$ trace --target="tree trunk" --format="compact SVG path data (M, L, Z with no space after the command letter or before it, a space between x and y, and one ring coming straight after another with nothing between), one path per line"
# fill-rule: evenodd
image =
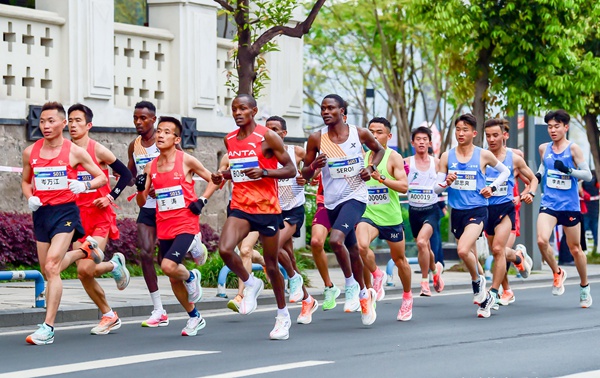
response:
M473 111L477 121L477 131L478 133L474 140L474 144L478 146L482 146L483 136L483 125L485 120L487 101L487 93L489 86L490 64L491 55L494 49L493 45L487 49L483 49L479 52L479 56L477 62L477 78L475 84L475 92L473 106Z
M598 114L589 113L589 109L584 116L584 120L586 129L586 133L590 144L590 150L594 159L595 167L596 177L600 178L600 131L598 128L598 124L597 120Z

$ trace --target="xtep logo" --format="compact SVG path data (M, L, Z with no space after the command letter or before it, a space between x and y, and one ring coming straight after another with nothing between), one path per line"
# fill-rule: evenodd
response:
M356 148L356 143L351 143L351 148Z
M456 168L458 163L452 163L451 166L451 168Z
M35 164L33 165L37 164L37 160L39 159L32 159L32 164Z

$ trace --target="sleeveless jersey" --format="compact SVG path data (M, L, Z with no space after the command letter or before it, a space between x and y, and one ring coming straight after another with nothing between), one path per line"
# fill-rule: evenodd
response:
M77 198L76 202L79 207L93 207L93 201L98 198L103 197L110 193L110 187L108 183L107 184L98 189L91 189L77 195ZM101 167L97 159L95 151L96 141L89 139L86 150L91 157L94 163L99 167ZM77 168L77 179L80 181L91 181L94 177L86 171L80 164ZM102 169L102 171L110 182L108 169Z
M141 142L143 137L139 136L134 140L134 146L133 157L138 175L143 174L145 166L158 156L160 153L155 143L148 147L144 147ZM156 208L156 201L153 197L148 196L145 203L144 208Z
M379 226L395 226L401 224L403 220L397 192L389 188L384 184L372 178L366 182L368 194L368 203L365 211L363 217L369 219ZM385 154L377 168L382 175L386 176L386 180L396 181L387 170L387 162L393 150L386 148ZM369 158L372 152L369 151L365 159L365 167L369 165Z
M427 171L421 171L417 168L414 156L409 158L409 170L407 174L408 178L408 199L410 207L425 207L433 205L438 202L438 197L434 190L437 180L437 175L435 163L435 159L433 157L429 156L430 165Z
M283 179L279 179L278 183L279 200L282 211L286 211L301 206L305 203L304 187L297 184L296 178ZM295 163L295 147L292 145L287 146L287 152ZM278 162L278 168L283 167Z
M580 205L578 191L577 179L569 175L554 169L554 162L557 160L562 160L566 167L575 168L575 165L573 161L570 147L572 142L560 153L554 153L552 149L553 142L549 142L544 153L543 161L545 166L545 172L542 180L543 192L541 207L546 207L552 210L559 211L580 211Z
M502 163L509 169L510 173L509 178L503 183L498 186L497 189L488 200L488 205L495 205L512 202L514 195L514 188L515 184L513 160L513 151L507 148L505 158ZM491 185L499 175L498 171L492 167L486 167L486 185Z
M41 139L34 143L29 159L29 163L33 171L33 195L38 197L43 205L56 205L75 202L77 196L68 189L68 179L77 179L77 174L75 168L71 167L69 163L70 151L72 142L65 139L59 153L55 158L49 159L40 158L40 154L44 139Z
M354 199L360 202L368 203L366 184L360 177L359 172L364 166L363 152L362 147L356 126L348 125L349 129L349 135L347 140L341 144L333 143L329 137L327 126L321 129L321 142L320 151L328 156L326 166L322 170L322 177L324 192L324 204L327 209L333 209L341 203Z
M239 129L228 134L226 138L227 142L230 170L233 183L231 209L237 209L250 214L277 214L281 213L278 196L278 187L277 180L270 177L262 177L258 179L249 179L242 171L248 168L259 167L263 169L276 169L278 161L275 157L265 158L262 152L262 145L265 133L269 130L264 126L257 124L255 130L244 139L240 140L237 137Z
M481 148L476 146L469 161L465 163L459 162L456 156L456 149L454 148L449 151L448 160L448 173L457 173L457 178L448 189L448 196L449 206L454 209L465 210L484 206L488 206L488 200L483 197L480 192L485 186L485 177L481 171L480 162Z
M172 170L167 172L158 172L157 163L158 159L154 159L151 163L150 172L152 179L152 183L156 193L156 208L157 238L163 240L170 240L183 233L194 234L199 233L199 216L192 213L188 208L189 204L197 200L197 197L194 190L194 183L186 180L183 168L183 160L184 152L177 150L175 162Z

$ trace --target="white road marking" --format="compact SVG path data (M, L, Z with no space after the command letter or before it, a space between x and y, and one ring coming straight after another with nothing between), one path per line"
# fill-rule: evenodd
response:
M600 376L600 370L594 370L596 371L591 371L579 373L563 376L557 378L595 378Z
M54 366L48 367L9 372L10 373L0 374L0 378L35 377L40 377L77 372L110 367L169 359L194 356L208 354L221 353L218 351L200 351L178 350L176 351L167 351L163 352L137 355L100 360Z
M300 362L268 366L264 367L242 370L220 374L200 377L201 378L234 378L251 376L256 375L264 374L286 370L310 367L315 366L334 363L334 361L319 361L309 360Z

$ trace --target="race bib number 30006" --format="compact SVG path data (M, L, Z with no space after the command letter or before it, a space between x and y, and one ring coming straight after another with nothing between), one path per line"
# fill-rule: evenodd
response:
M390 202L389 189L385 186L379 186L375 187L368 187L368 203L371 205L386 204Z

